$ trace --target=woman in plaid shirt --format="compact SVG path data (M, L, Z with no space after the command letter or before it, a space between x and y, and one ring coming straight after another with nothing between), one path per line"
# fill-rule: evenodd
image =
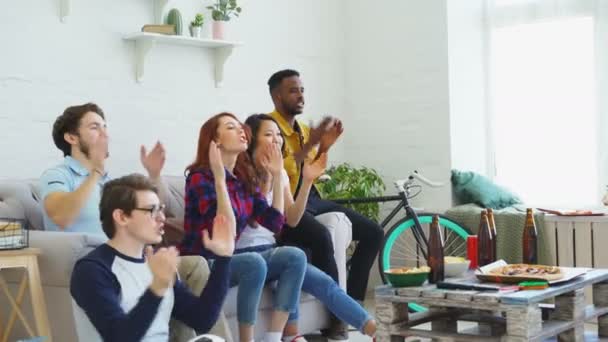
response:
M202 235L213 235L212 226L214 216L233 210L236 222L234 234L237 241L247 224L256 222L276 233L280 232L285 222L283 193L279 192L273 196L271 206L256 187L255 174L247 155L248 137L245 128L232 113L220 113L204 123L200 130L196 159L186 170L184 231L185 235L180 247L181 254L199 254L212 261L215 256L211 251L205 249L202 243ZM268 342L280 342L283 329L290 313L296 310L306 265L306 256L300 249L293 247L272 247L261 250L246 250L236 251L230 262L231 272L231 285L238 285L237 302L237 316L239 323L239 340L245 342L253 341L255 320L264 284L268 281L277 280L277 286L274 296L274 309L269 329L264 338ZM282 190L284 181L281 175L283 167L282 155L279 148L270 146L263 154L261 161L273 176L272 186ZM218 198L230 199L230 206L227 201L217 201ZM218 202L226 205L218 207Z

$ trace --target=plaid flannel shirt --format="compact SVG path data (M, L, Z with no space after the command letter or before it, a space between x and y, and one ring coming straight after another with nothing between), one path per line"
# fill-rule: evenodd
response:
M181 253L187 255L200 255L211 260L216 256L202 245L202 231L206 229L212 234L213 219L216 215L217 207L217 199L213 173L208 169L198 169L189 173L186 179L185 190L185 198L184 237L179 247ZM226 183L230 199L236 220L237 240L251 218L255 219L258 223L278 234L285 223L284 215L269 205L264 195L260 193L258 188L253 195L247 191L244 183L226 170Z

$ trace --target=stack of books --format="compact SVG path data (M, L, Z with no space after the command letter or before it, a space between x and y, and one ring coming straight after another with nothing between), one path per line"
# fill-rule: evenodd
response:
M162 24L156 25L158 24L150 24L148 25L144 25L141 30L142 32L159 33L159 34L174 35L176 34L175 27L175 25Z

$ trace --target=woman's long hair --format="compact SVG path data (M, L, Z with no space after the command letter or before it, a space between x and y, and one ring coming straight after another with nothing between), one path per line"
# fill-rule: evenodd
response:
M264 170L259 170L258 166L256 165L254 157L254 153L257 147L257 136L263 121L271 121L275 123L279 128L279 125L277 121L269 115L265 114L252 114L245 120L245 124L248 128L250 130L251 138L248 146L247 153L254 167L256 178L255 176L256 186L261 187L263 183L267 181L266 177L266 173L262 172ZM281 151L284 156L285 144L285 139L283 136L283 143L281 147Z
M220 123L220 119L225 116L231 117L244 127L246 136L249 143L251 142L251 133L247 126L243 125L233 113L223 112L214 116L205 122L200 128L197 151L196 157L193 163L188 166L185 170L186 175L197 170L197 169L210 168L209 159L209 149L211 142L217 138L217 133ZM236 164L234 170L234 174L238 179L244 183L248 192L255 193L257 184L256 174L253 168L253 164L250 159L248 153L240 153L237 158Z

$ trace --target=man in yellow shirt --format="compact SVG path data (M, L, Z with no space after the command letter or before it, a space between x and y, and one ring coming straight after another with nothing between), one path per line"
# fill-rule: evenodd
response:
M354 240L359 242L351 260L351 265L347 282L347 291L350 296L362 302L364 300L370 271L383 239L383 230L377 223L358 213L333 202L322 199L314 187L310 194L306 212L295 229L284 229L281 238L281 243L298 246L310 252L312 264L316 266L338 281L338 274L331 237L326 227L316 220L314 216L329 212L342 212L352 221L352 235ZM304 88L298 72L294 70L281 70L272 75L268 81L269 89L275 108L271 115L278 123L285 140L285 149L284 166L289 176L292 193L296 196L302 179L302 164L305 157L314 158L320 154L328 151L338 138L343 130L341 121L330 117L324 119L318 127L311 129L295 118L304 110ZM342 333L343 339L347 339L347 333Z

